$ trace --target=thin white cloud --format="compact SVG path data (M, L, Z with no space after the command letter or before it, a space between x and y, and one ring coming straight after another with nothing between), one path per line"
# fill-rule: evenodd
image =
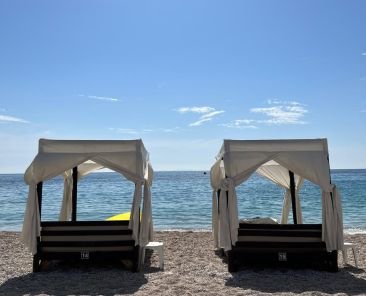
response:
M92 99L106 101L115 102L119 101L119 99L111 97L98 96L92 95L87 95L79 94L81 95L77 95L81 97L86 97Z
M366 52L364 52L363 51L362 56L366 56Z
M211 117L207 118L202 118L199 120L195 122L189 124L189 126L199 126L203 124L205 122L211 121L213 118L209 118Z
M267 107L263 107L251 108L249 112L256 114L261 114L266 116L268 118L262 119L239 119L220 125L230 128L237 128L241 129L246 128L256 128L260 125L285 125L304 124L308 123L302 119L308 111L306 108L306 105L295 101L283 101L276 99L267 100L267 104L271 106Z
M255 120L245 119L239 119L225 124L220 124L220 126L222 126L230 128L245 129L255 129L258 127L252 123L255 123Z
M220 110L222 111L215 111L202 115L201 118L204 119L211 118L211 119L215 116L225 112L226 111Z
M88 96L89 98L98 100L109 101L115 102L120 101L116 98L109 97L93 96Z
M308 111L305 105L296 101L284 101L276 99L274 100L267 100L267 104L275 106L266 107L252 108L251 107L250 112L254 113L258 113L266 115L270 119L258 120L255 122L259 123L272 125L295 124L305 124L306 122L302 120L304 116Z
M220 110L216 110L215 108L207 106L202 106L204 107L182 107L175 110L176 111L183 114L188 113L195 113L202 114L197 121L191 123L188 125L192 127L195 126L199 126L206 122L207 122L211 121L214 117L225 112L226 111Z
M366 113L366 108L365 110L361 110L362 113Z
M23 119L11 116L5 115L0 115L0 122L11 122L24 123L28 123L30 122Z
M270 119L261 120L257 122L273 125L294 124L305 124L306 122L302 120L304 116L308 111L304 106L296 104L291 104L289 105L280 105L271 107L253 108L249 110L253 113L258 113L266 115Z
M366 80L366 77L361 77L360 80L362 81Z
M305 106L305 105L295 101L284 101L276 99L268 99L267 102L267 104L272 105L288 105L301 106Z
M205 106L203 107L182 107L177 109L176 111L178 111L180 113L186 113L190 112L194 113L198 113L202 114L211 112L215 111L215 108Z

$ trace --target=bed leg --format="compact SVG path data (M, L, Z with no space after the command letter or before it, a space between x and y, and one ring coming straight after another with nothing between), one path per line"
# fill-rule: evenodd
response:
M132 272L138 272L139 270L139 268L140 247L138 244L137 246L135 246L134 250L133 263Z
M238 271L238 267L236 263L235 257L235 253L232 250L227 252L228 262L228 272L236 272Z
M41 271L40 259L38 255L39 254L35 254L33 257L33 272L37 272Z
M338 251L335 250L328 254L328 270L332 272L338 272Z

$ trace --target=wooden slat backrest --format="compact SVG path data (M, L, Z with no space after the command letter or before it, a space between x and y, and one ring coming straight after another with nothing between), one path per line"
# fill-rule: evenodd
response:
M61 252L77 252L78 250L101 251L115 251L132 250L135 245L135 241L132 238L132 230L128 229L128 221L82 221L72 222L66 221L68 222L41 222L41 228L40 247L43 252Z
M250 224L240 223L240 226L238 230L238 241L235 246L255 248L257 247L266 248L281 248L285 247L298 248L304 247L305 248L322 248L326 246L322 241L322 229L321 224L300 224L296 225L268 224Z

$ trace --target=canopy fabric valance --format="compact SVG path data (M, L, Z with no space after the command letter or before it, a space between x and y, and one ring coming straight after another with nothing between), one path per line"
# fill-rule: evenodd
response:
M303 139L301 140L225 140L222 146L214 164L211 169L211 185L213 189L213 226L214 238L216 247L221 247L228 251L235 244L237 236L238 217L231 217L238 212L236 198L235 187L246 181L255 171L286 189L282 219L282 223L287 220L289 201L289 171L293 172L295 176L296 194L301 187L304 178L320 186L323 193L323 239L326 243L328 251L343 249L343 220L339 194L335 186L331 184L327 139ZM298 221L302 220L298 196L296 202ZM220 198L223 193L222 191L228 191L228 198ZM219 192L219 204L214 201L216 192ZM232 186L227 187L224 182L232 184ZM226 235L231 232L231 236Z
M151 195L149 187L152 185L153 171L149 159L149 155L140 139L136 140L58 140L40 139L38 153L33 161L26 171L24 177L26 182L29 186L29 191L22 232L22 239L32 252L36 254L36 240L40 233L40 217L36 187L38 183L48 180L60 175L64 176L64 191L62 204L60 214L60 220L66 221L70 218L71 212L71 196L73 184L72 179L72 169L77 166L78 172L78 179L96 170L103 168L108 168L120 173L129 180L135 183L135 191L132 204L131 217L129 227L133 232L133 237L138 245L145 246L151 238L152 231ZM143 204L140 229L139 226L139 208L142 200Z
M145 172L149 163L149 156L141 140L57 140L39 139L39 152L28 169L25 174L25 180L27 184L41 182L53 178L74 167L83 164L83 168L89 166L84 162L92 161L102 166L123 174L128 179L134 182L144 181Z

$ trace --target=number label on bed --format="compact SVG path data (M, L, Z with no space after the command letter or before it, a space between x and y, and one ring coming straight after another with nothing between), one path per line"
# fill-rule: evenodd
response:
M80 254L81 257L79 257L83 260L89 260L89 251L81 251Z
M279 252L278 255L278 260L281 261L287 261L287 253L285 252Z

